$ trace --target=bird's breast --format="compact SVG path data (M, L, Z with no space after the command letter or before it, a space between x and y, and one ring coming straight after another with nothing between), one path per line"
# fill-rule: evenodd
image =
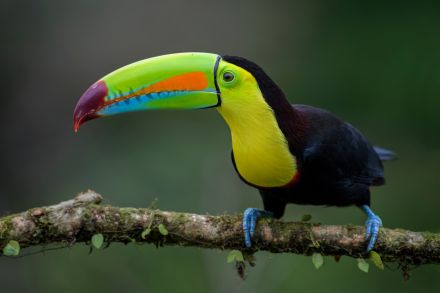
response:
M255 186L268 188L273 187L282 187L288 185L297 176L297 164L296 159L290 152L287 141L279 128L275 126L271 129L261 130L263 129L255 130L250 129L245 133L235 133L232 130L232 145L236 169L242 178L247 182Z

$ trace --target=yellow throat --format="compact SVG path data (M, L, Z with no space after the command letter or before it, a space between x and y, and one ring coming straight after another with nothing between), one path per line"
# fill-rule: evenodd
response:
M225 120L230 128L232 140L232 146L236 167L239 173L247 182L260 187L282 187L292 181L297 171L295 157L290 153L287 141L284 135L279 127L272 109L265 100L254 77L246 70L236 67L235 70L240 70L241 87L239 91L224 89L222 91L222 102L221 106L217 108L219 112ZM232 96L238 92L240 93L240 97Z

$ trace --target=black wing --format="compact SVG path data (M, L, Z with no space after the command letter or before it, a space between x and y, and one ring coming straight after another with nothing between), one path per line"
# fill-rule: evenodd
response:
M383 184L384 179L383 166L379 157L373 147L359 131L350 124L343 121L327 111L309 106L296 105L293 107L301 112L306 121L307 132L305 130L305 147L303 155L303 162L305 169L309 163L318 164L322 172L331 172L338 178L351 180L355 183L363 183L371 185L378 185Z
M301 160L301 178L303 191L307 191L307 197L316 204L343 205L369 203L369 185L384 185L384 177L383 166L379 157L371 145L357 129L328 112L317 108L301 105L292 106L303 116L305 126L303 139L304 149Z

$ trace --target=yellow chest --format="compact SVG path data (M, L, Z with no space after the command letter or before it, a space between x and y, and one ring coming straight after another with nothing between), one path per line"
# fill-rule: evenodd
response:
M287 185L294 177L296 173L296 163L294 157L283 147L276 142L270 140L266 140L266 144L261 145L262 141L257 138L255 143L253 143L254 139L250 139L246 142L245 142L232 133L232 143L234 156L236 167L240 175L248 182L261 187L279 187Z
M246 107L235 107L232 109L226 106L217 108L230 127L232 140L232 147L234 155L236 167L240 175L249 183L262 187L279 187L284 186L290 182L296 174L297 170L295 157L290 153L286 139L279 127L272 109L268 106L264 100L252 101L254 102L246 104Z

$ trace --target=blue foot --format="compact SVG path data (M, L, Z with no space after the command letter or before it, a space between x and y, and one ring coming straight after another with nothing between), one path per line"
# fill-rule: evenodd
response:
M367 221L365 223L365 238L367 242L368 240L367 252L371 251L373 248L376 242L379 230L382 225L382 221L379 216L373 213L371 209L368 205L364 205L361 207L368 217Z
M273 217L273 213L268 211L261 210L253 208L248 208L244 211L243 222L243 227L246 247L250 248L251 246L251 238L252 238L254 234L257 221L260 218L271 218Z

